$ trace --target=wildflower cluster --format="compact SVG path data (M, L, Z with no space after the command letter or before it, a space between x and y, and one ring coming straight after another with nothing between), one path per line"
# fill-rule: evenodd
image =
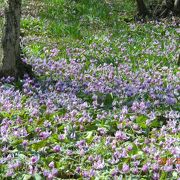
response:
M180 171L180 165L175 161L168 164L168 158L178 159L180 155L179 140L179 133L180 129L178 120L180 115L178 110L179 92L180 88L179 83L179 72L173 67L158 67L148 68L148 62L139 62L138 68L134 71L134 66L127 56L119 57L126 61L121 62L117 60L113 63L100 63L98 59L94 58L89 60L89 57L76 55L77 50L67 49L68 54L68 58L56 61L52 58L58 55L59 51L57 48L50 51L50 56L44 59L39 58L29 58L29 59L38 78L34 79L27 76L18 84L12 82L13 78L1 79L0 84L0 175L3 177L46 177L47 179L66 178L76 178L83 177L84 179L103 178L109 178L122 176L138 178L142 177L156 180L163 177L168 178L170 177L177 178ZM91 43L92 54L98 51L99 46ZM167 158L165 164L160 163L161 158ZM112 50L107 47L104 51L104 55ZM163 55L163 51L158 53ZM134 41L130 39L129 42Z

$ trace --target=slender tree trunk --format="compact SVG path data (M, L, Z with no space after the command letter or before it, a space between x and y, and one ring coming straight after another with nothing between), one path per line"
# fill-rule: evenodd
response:
M30 67L22 62L20 56L20 28L21 8L21 0L4 0L4 4L3 13L0 17L0 32L1 30L0 37L0 77L5 76L15 76L15 77L19 76L23 76L26 70L27 72L28 73Z
M143 0L136 0L138 12L138 15L144 17L149 15L150 14Z

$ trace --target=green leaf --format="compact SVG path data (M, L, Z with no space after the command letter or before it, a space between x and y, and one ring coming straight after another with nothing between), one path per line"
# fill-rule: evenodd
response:
M58 141L58 135L57 134L53 134L52 136L48 138L48 142L54 143Z
M35 174L34 176L35 180L42 180L42 178L39 174Z
M178 173L174 171L172 174L174 178L178 178Z
M88 131L87 134L86 138L88 141L92 141L93 137L93 131Z
M104 105L107 106L111 106L113 101L113 94L111 93L109 94L107 94L104 101Z
M146 129L147 127L146 123L147 117L143 115L142 115L138 117L137 116L136 122L141 128Z
M42 141L32 144L32 149L37 150L38 150L46 145L47 141L46 140L42 140Z
M160 124L158 120L155 120L151 122L150 127L152 128L156 128L160 127Z
M26 174L25 176L24 174L23 180L30 180L32 176L28 174Z
M23 154L18 154L18 156L20 159L25 160L26 158L27 157Z
M167 172L163 171L161 175L160 180L168 179L167 178Z

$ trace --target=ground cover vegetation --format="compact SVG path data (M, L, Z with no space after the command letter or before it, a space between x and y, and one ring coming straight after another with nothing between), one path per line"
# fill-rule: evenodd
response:
M179 68L177 64L178 56L178 36L179 30L177 19L173 17L159 21L134 22L135 1L126 1L116 0L112 1L96 0L87 1L83 0L51 0L31 1L23 0L23 16L21 22L21 43L24 61L32 65L35 77L31 78L25 75L23 79L15 82L11 77L1 79L0 86L0 178L19 179L113 179L121 178L128 179L174 179L178 179L180 168L179 164L180 148L179 103Z

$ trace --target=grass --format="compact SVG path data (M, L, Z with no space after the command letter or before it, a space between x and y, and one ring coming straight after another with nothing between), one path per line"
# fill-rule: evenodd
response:
M94 43L106 45L107 47L112 48L112 53L122 60L123 54L129 54L129 58L131 59L133 64L137 64L137 61L145 61L147 58L152 60L148 63L150 68L156 64L161 63L162 66L175 66L175 56L177 56L177 50L170 51L167 55L158 56L151 54L142 54L142 49L152 50L157 47L153 46L152 45L154 38L158 41L160 41L161 47L156 51L160 51L164 49L164 45L169 43L171 40L165 37L166 30L172 33L178 38L175 28L171 27L162 27L164 26L155 27L152 23L144 24L138 24L132 30L129 25L129 24L133 23L133 17L135 13L134 2L130 0L125 2L120 0L108 1L101 0L99 1L95 0L89 1L80 0L78 1L68 0L66 1L62 0L58 1L54 0L50 1L43 0L40 5L42 10L38 13L38 17L24 17L21 24L24 36L29 37L34 37L33 42L27 44L24 50L27 54L43 57L43 50L44 44L47 44L49 50L55 46L60 49L59 58L67 58L66 49L69 47L83 48L85 52L87 52L90 45ZM103 57L103 52L98 52L97 55L89 55L93 58L97 58L100 53L104 62L105 58L108 63L114 63L114 57ZM117 48L125 41L125 49L123 53ZM111 35L109 43L102 39ZM128 39L133 39L133 42L129 44L127 43ZM82 54L87 57L87 53ZM175 46L179 46L176 43Z
M102 29L108 28L114 26L120 18L120 16L119 9L121 12L121 8L125 8L124 5L129 3L122 3L122 1L118 2L119 1L110 1L109 3L103 0L97 1L98 0L86 1L81 0L79 1L44 1L47 6L46 5L45 11L41 13L41 17L47 19L51 21L48 25L48 29L50 33L54 36L65 35L63 36L70 35L76 38L81 38L86 35L90 33L90 31L95 32L93 31L98 31L100 29L104 30ZM121 7L118 9L114 8L116 7ZM50 13L46 13L47 10Z
M106 33L110 31L115 31L121 28L124 19L129 19L131 21L133 17L132 14L133 8L132 10L131 1L125 3L121 1L110 1L109 3L105 1L95 1L97 0L89 1L70 1L72 0L64 1L47 1L43 0L42 3L43 8L41 12L39 12L39 18L33 18L29 17L22 20L22 29L26 36L33 34L33 35L45 37L48 41L57 43L59 44L59 48L63 50L66 47L70 45L72 48L72 44L77 45L76 40L85 41L91 38L96 33L100 34L104 31ZM124 8L128 8L126 12ZM128 11L131 16L128 16Z

